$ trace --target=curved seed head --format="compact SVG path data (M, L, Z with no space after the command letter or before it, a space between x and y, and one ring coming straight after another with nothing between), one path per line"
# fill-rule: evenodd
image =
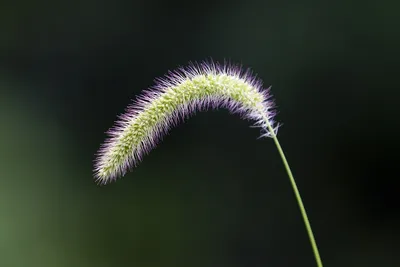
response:
M104 184L125 174L128 169L137 165L144 155L148 153L168 131L172 127L197 110L203 110L209 108L225 107L233 113L239 113L244 118L254 121L254 125L261 128L262 137L270 137L277 134L278 125L273 120L275 114L273 102L269 93L269 88L263 89L261 81L251 74L250 70L244 71L238 66L208 62L191 64L187 67L170 72L163 78L157 79L155 86L147 90L128 107L126 113L120 116L114 127L108 131L109 137L98 151L97 158L95 162L94 173L95 178L99 183Z

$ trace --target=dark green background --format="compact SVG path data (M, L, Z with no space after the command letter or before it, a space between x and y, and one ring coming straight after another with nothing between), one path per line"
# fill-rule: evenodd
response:
M204 267L315 266L311 248L286 173L271 139L257 139L260 131L248 127L252 124L224 110L200 112L172 131L164 140L137 168L115 183L105 186L97 186L92 179L92 162L107 130L141 90L153 85L153 79L187 62L212 58L219 61L226 59L252 68L272 89L279 111L277 121L284 123L279 132L279 137L292 167L310 217L325 266L400 267L400 223L398 174L399 128L400 1L266 1L258 0L217 2L213 1L65 1L25 1L0 2L0 266L5 267L95 267L124 266L153 267L169 266Z

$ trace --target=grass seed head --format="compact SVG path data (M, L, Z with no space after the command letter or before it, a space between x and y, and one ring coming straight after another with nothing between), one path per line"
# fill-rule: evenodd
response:
M138 164L142 159L144 155L151 151L168 131L172 127L198 110L222 107L226 108L233 113L238 113L244 118L254 121L254 125L262 130L261 137L270 137L277 134L278 125L274 120L275 113L274 105L269 92L269 88L262 88L262 81L252 74L250 70L243 71L240 66L227 64L220 64L212 62L205 62L201 63L192 63L186 67L171 71L164 77L156 79L156 85L145 91L127 108L126 113L120 116L114 127L108 131L108 138L100 148L95 162L94 173L95 178L101 185L124 175L127 170Z

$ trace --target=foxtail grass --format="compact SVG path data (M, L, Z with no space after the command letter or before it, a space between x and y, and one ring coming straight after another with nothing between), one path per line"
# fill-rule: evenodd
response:
M128 107L126 113L121 116L114 126L108 132L108 138L98 151L93 173L98 184L106 184L124 175L131 168L135 166L142 160L144 155L150 152L172 127L199 110L223 107L234 113L238 113L245 119L253 121L255 127L259 127L261 132L260 137L272 138L281 157L299 206L300 210L318 267L323 266L311 226L300 194L288 162L277 137L279 123L275 122L275 106L270 93L270 88L264 88L261 80L255 77L250 70L243 71L240 66L207 62L199 63L193 63L186 67L170 72L164 77L156 80L156 85L147 90Z

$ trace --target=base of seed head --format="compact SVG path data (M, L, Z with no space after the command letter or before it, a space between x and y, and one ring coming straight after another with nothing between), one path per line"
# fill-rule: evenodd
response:
M254 121L254 126L261 128L261 137L270 137L277 134L278 126L274 120L275 113L274 104L269 93L269 88L262 88L262 81L256 78L249 70L243 71L239 66L227 64L220 64L212 62L193 63L186 67L169 72L164 78L156 79L156 85L147 90L128 107L126 113L120 116L114 127L108 131L108 138L98 151L94 169L94 175L97 182L101 184L105 184L125 174L127 170L137 165L142 159L144 155L150 152L171 128L198 110L223 107L234 113L239 113L244 118Z

